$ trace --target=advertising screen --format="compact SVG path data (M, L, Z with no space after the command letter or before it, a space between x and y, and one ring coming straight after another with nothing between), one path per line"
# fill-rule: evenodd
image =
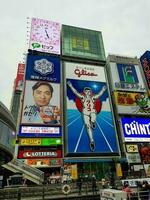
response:
M37 126L20 126L19 132L19 136L22 137L61 137L62 135L61 127L56 127L40 126L41 127Z
M55 54L60 54L60 36L61 26L59 23L47 20L35 18L32 18L31 23L31 29L30 36L29 49L38 51L43 52Z
M114 92L115 100L118 114L124 114L141 115L149 115L150 113L150 99L146 93L138 93L120 92Z
M19 144L23 146L53 146L62 145L62 139L60 138L19 138Z
M25 68L25 64L23 64L19 63L18 66L17 76L15 82L15 90L17 90L22 91L23 89L24 76Z
M29 54L27 55L26 70L25 79L28 80L46 81L51 82L60 83L60 60L57 58L51 56L35 55Z
M90 156L99 155L115 155L119 152L118 148L117 135L113 119L109 98L104 69L105 67L88 65L76 63L65 62L66 80L66 88L67 92L66 99L67 108L66 119L66 133L65 137L66 147L66 156L86 156L89 154Z
M64 25L62 25L62 54L68 56L79 57L89 59L104 61L106 61L103 42L102 36L102 33L97 31L86 29L80 28Z
M60 119L60 112L61 114L60 107L60 85L61 84L38 81L26 81L25 86L24 99L23 106L21 123L24 124L37 124L51 126L59 125L61 124Z
M150 51L146 51L140 58L140 60L144 73L145 77L149 90L150 93Z
M150 122L149 118L138 118L134 117L130 118L126 117L122 117L121 120L121 124L124 137L124 140L127 142L150 142Z
M112 83L113 90L133 91L138 92L146 92L145 86L143 81L141 73L140 68L138 65L128 64L124 64L112 62L110 62L110 72Z

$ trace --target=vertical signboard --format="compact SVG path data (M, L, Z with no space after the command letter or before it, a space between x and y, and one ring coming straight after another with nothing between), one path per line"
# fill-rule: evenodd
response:
M140 69L138 65L128 64L124 64L112 62L110 62L110 75L111 73L112 84L113 90L132 91L141 92L146 92L145 86L143 81Z
M149 93L150 95L150 51L146 51L140 58L140 60L144 73L147 84L148 85Z
M71 63L67 62L65 63L66 85L66 107L67 111L66 116L66 129L65 136L66 156L93 156L97 155L102 156L107 155L118 155L118 146L116 134L116 131L113 120L110 104L104 69L104 67L98 66L88 65L76 63Z
M50 21L48 20L40 19L36 18L32 18L31 25L30 41L30 45L29 47L30 49L39 51L49 53L56 54L60 54L60 32L61 26L59 23Z
M19 131L20 136L30 135L30 137L37 135L37 137L42 137L46 135L48 137L56 136L56 137L61 135L61 114L60 91L60 62L58 58L48 56L34 55L29 54L27 57L27 62L25 78L26 80L25 84L24 97L22 113L21 124Z
M17 76L15 82L15 92L17 90L22 91L23 89L24 75L25 68L25 64L19 63L18 66Z

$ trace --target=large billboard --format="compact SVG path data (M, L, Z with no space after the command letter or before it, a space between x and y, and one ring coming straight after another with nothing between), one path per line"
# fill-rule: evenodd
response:
M121 122L121 125L124 138L125 141L128 142L150 142L150 119L148 118L143 118L131 117L133 118L126 117L122 117L120 118Z
M138 93L120 92L114 92L114 95L116 104L117 112L120 114L140 115L149 115L150 113L150 100L146 93Z
M47 20L35 18L32 18L31 24L30 39L29 44L29 48L32 50L36 50L42 52L50 53L55 54L60 54L60 36L61 26L59 23Z
M140 58L140 60L144 73L146 81L148 86L149 91L150 93L150 51L146 51Z
M24 76L25 68L25 64L19 63L18 65L17 76L15 82L15 90L17 90L22 91L23 89Z
M26 81L25 86L24 99L23 106L21 123L23 124L27 124L52 125L60 125L60 84L55 83L51 83L40 81Z
M112 82L112 89L115 90L129 91L142 92L146 92L145 86L143 81L142 76L140 69L141 68L137 65L129 64L124 64L112 62L110 62L110 74Z
M28 54L27 59L25 79L26 79L24 89L24 95L22 109L21 120L21 124L19 130L19 137L57 137L61 136L61 116L62 110L61 112L60 91L60 84L61 80L60 75L60 61L57 57L38 55Z
M98 60L101 61L106 61L103 42L102 36L102 33L97 31L86 29L75 27L64 25L62 25L62 54L66 56L77 57L88 59Z
M110 104L109 93L107 86L105 74L104 67L98 66L76 63L64 62L66 78L66 116L65 147L66 147L65 152L66 156L75 156L79 157L84 156L91 156L100 155L98 156L118 155L119 151L118 147L117 136Z

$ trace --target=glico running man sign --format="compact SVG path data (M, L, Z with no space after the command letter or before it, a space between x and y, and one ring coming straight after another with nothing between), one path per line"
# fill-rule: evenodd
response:
M83 64L75 63L70 63L65 63L66 85L66 104L67 108L66 119L66 132L65 136L66 156L78 156L76 157L84 156L101 156L118 155L118 145L115 128L112 115L109 98L104 69L104 67L87 65Z

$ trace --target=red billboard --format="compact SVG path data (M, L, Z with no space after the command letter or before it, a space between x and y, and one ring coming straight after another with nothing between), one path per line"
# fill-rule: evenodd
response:
M30 159L35 158L61 158L62 156L62 151L60 150L19 150L18 154L18 158L21 159L27 159L27 158L29 159L32 158Z
M23 89L24 74L25 68L25 64L20 63L18 64L18 68L17 75L15 81L15 90L17 90L22 91Z

